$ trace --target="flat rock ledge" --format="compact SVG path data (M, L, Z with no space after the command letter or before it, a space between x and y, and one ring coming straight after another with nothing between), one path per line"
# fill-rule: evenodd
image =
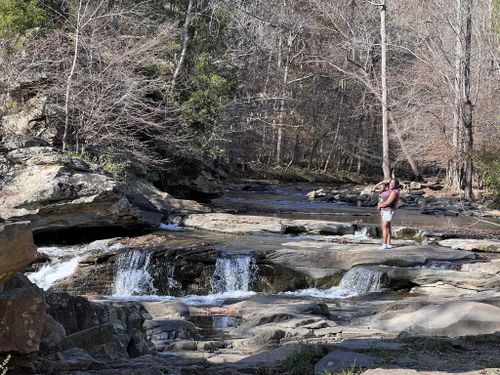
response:
M210 213L208 214L193 214L186 217L183 221L184 226L212 231L237 234L254 233L296 234L303 233L327 235L336 235L353 234L356 229L355 225L348 223L314 220L291 220L279 218L260 216L240 215L236 215L220 213Z

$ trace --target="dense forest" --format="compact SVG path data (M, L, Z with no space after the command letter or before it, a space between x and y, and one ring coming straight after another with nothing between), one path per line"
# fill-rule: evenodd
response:
M0 115L3 144L33 142L56 145L63 150L100 163L114 174L146 175L156 181L163 180L182 166L217 168L236 173L252 169L298 170L337 176L346 174L378 178L391 175L417 179L429 174L445 177L449 186L469 197L474 186L500 187L500 134L498 106L500 102L500 0L284 0L274 1L252 0L3 0L0 4ZM37 113L29 122L29 140L18 136L19 107L28 105Z

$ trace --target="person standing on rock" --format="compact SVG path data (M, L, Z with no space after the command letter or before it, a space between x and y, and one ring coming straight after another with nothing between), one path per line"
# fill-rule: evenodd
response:
M391 241L391 225L392 221L395 211L399 204L399 195L400 197L399 183L397 179L391 179L389 183L389 188L381 193L381 199L378 204L378 208L381 213L381 223L383 240L383 244L381 249L388 249L392 248Z

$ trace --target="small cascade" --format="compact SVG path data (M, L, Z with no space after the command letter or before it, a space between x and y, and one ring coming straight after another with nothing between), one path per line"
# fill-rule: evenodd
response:
M182 289L182 284L176 280L175 280L174 276L175 266L174 264L171 264L166 267L166 274L165 274L167 282L167 285L169 289L178 289L178 290Z
M237 256L239 257L223 258L218 258L216 264L216 268L211 280L212 292L216 293L239 292L248 292L255 277L257 270L256 260L250 256Z
M369 238L369 228L367 227L362 227L358 229L354 232L354 237L362 239Z
M27 275L30 281L34 283L39 287L47 291L56 281L62 280L72 275L76 270L80 261L81 257L77 256L67 260L61 260L52 262L52 263L43 265L38 271L28 274Z
M138 295L153 294L155 290L153 283L153 279L148 270L152 254L152 252L134 250L122 253L118 256L116 278L115 276L114 293L115 296L131 296Z
M338 288L341 289L351 291L357 294L364 294L372 292L377 292L381 290L381 284L382 272L372 270L363 268L352 268L344 275L339 284Z

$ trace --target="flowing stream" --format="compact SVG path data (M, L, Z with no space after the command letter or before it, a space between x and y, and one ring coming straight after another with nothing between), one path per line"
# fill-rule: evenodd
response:
M76 270L81 259L80 255L75 257L64 260L57 260L52 262L48 264L43 265L38 271L31 273L27 275L29 279L39 287L45 290L47 290L56 282L64 279L72 275Z
M148 269L150 263L152 252L134 250L122 253L118 256L116 277L113 291L115 296L128 296L154 294L155 290L153 283L153 279Z
M218 258L216 262L216 268L211 280L212 292L217 293L246 292L250 291L251 285L255 277L257 270L255 259L250 256L237 256L239 257L225 258Z
M353 268L345 273L338 286L334 286L328 289L309 288L290 292L283 293L283 295L298 297L309 297L330 299L341 298L346 298L381 291L381 284L382 272L372 270L363 268Z

